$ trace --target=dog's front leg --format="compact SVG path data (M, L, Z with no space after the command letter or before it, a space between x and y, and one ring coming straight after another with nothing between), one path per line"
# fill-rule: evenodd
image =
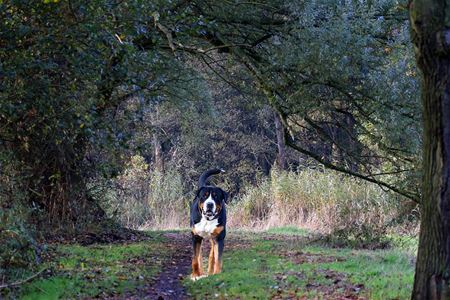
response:
M210 251L208 263L208 274L210 275L214 274L214 265L215 261L214 256L215 250L214 252L215 243L216 243L214 239L210 239Z
M221 273L222 267L222 257L224 246L224 241L222 238L221 240L217 240L214 244L214 274L216 274Z
M192 268L191 280L196 280L200 278L201 277L203 273L202 268L202 262L201 247L203 238L199 236L193 234L192 237L193 247Z

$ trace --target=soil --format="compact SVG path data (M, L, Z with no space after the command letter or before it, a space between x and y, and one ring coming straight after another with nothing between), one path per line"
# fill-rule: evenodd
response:
M190 273L191 265L191 238L189 233L167 233L163 235L167 240L167 247L171 250L172 256L168 258L167 262L163 267L163 271L159 273L149 285L142 288L133 295L127 295L125 299L153 299L164 300L168 299L173 300L180 300L189 299L190 296L184 288L181 281Z

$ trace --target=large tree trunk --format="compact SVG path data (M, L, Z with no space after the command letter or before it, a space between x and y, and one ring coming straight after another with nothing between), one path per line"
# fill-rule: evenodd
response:
M417 0L411 2L410 13L412 32L412 37L415 47L417 63L422 72L422 96L424 120L424 138L423 193L421 217L421 228L415 278L412 299L445 299L449 298L450 256L450 167L449 163L450 153L450 32L450 0L443 1L431 0Z

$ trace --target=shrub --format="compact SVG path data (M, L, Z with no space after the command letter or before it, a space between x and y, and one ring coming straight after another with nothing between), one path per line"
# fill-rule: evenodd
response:
M14 206L9 208L0 210L0 278L0 282L14 279L20 276L23 272L25 270L31 267L38 259L36 251L38 248L31 231L29 225L24 222L27 218L28 214L27 209L20 205L15 204Z
M23 272L39 260L38 253L39 248L34 238L32 224L29 222L31 213L31 209L25 204L28 196L26 189L22 185L21 174L13 171L19 169L12 158L5 158L6 154L4 152L0 160L0 164L3 168L0 172L0 284L20 278Z

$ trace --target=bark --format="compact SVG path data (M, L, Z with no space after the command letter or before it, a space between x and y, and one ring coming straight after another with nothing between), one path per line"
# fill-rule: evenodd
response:
M157 106L155 113L153 124L155 126L155 130L153 133L153 137L154 159L154 164L155 170L161 173L161 174L164 173L164 161L162 143L159 136L157 128L161 128L158 126L161 126L160 111L158 107Z
M259 154L258 154L257 158L258 164L260 168L265 176L269 176L271 168L271 165L268 160L265 154L263 153Z
M412 299L445 299L449 298L450 258L450 192L448 188L450 182L450 167L449 163L450 147L450 32L450 1L422 0L410 2L410 15L412 34L412 38L415 48L417 63L422 72L422 99L424 120L423 185L423 194L421 216L421 228Z
M284 130L279 116L275 111L274 115L275 131L276 129L277 146L278 150L277 157L276 161L279 168L286 171L287 167L286 150L286 146L284 138Z
M358 172L358 165L356 159L359 153L359 146L355 139L356 135L355 130L356 121L352 114L348 112L343 113L342 111L338 113L331 114L335 119L337 123L333 129L331 137L333 141L333 152L332 156L335 164L340 165L346 165L351 171Z
M163 173L164 171L164 161L163 156L161 143L157 134L158 133L154 133L153 135L154 153L155 168L158 172Z

